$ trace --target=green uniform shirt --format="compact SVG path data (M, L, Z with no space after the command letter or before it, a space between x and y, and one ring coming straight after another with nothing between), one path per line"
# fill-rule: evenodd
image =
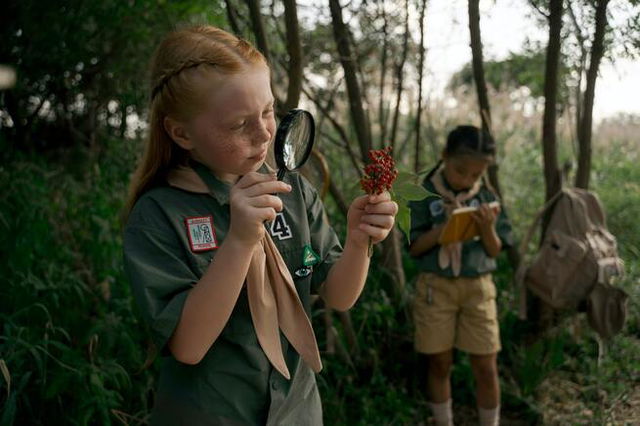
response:
M411 216L411 224L410 238L413 242L421 235L436 226L446 221L443 199L436 196L430 196L420 201L410 202ZM463 242L460 277L474 277L494 271L496 267L496 262L494 258L488 256L480 239ZM420 270L424 272L431 272L444 277L454 277L451 265L443 270L438 263L438 253L441 245L436 244L434 247L417 257L416 261ZM496 222L496 231L504 247L513 245L513 239L511 227L503 206L501 206L501 211ZM483 186L475 196L463 203L466 206L477 206L482 203L487 203L497 199L493 192ZM430 179L429 175L424 181L423 186L432 193L437 193ZM445 179L443 179L445 185L453 191L449 186Z
M179 320L188 292L204 273L226 236L230 222L229 194L230 186L218 180L204 166L196 164L194 168L210 189L211 194L199 194L168 186L154 188L143 195L134 206L125 229L124 238L124 252L125 268L132 285L134 296L164 357L152 417L152 424L183 425L322 425L322 412L314 374L281 334L283 350L292 379L288 381L273 368L259 345L250 314L246 288L241 293L227 324L202 361L196 365L181 364L171 356L166 346ZM297 174L288 174L285 179L292 187L292 192L279 194L285 208L272 223L266 225L290 271L304 308L310 315L310 293L324 281L330 267L341 254L341 246L335 233L329 225L319 196L309 183Z

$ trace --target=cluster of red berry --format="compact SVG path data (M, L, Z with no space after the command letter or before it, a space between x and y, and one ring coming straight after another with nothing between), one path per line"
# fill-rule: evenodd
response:
M386 190L390 190L394 181L399 173L395 167L395 162L390 153L392 148L388 147L380 150L370 150L368 154L371 163L367 164L364 169L365 174L360 181L361 186L366 193L372 195L381 193Z

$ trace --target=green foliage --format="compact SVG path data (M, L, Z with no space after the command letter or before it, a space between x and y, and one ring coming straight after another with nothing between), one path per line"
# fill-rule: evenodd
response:
M407 171L400 170L392 189L392 196L398 205L398 212L396 218L397 226L403 231L408 241L410 237L411 221L411 217L409 205L409 201L419 201L433 194L428 191L418 182L419 176Z
M485 79L488 85L497 90L516 91L525 86L528 90L527 96L533 99L543 98L544 90L545 50L541 47L530 47L521 53L512 53L506 58L502 60L488 60L484 62ZM450 78L449 85L451 89L462 87L472 88L474 83L472 67L470 63L465 65ZM571 77L567 63L567 58L563 58L563 62L560 67L558 78L560 82L559 89L559 98L564 103L569 101Z
M419 385L415 369L418 357L413 350L412 337L412 326L409 320L409 289L397 300L389 272L378 269L368 278L367 289L352 312L352 320L356 327L358 351L352 353L353 365L346 364L341 357L325 357L325 368L318 378L323 404L326 424L344 425L397 424L415 424L425 410L422 398L417 398L416 391ZM321 324L316 324L318 337L324 335ZM320 346L324 348L324 342L320 341Z
M141 416L148 410L152 373L139 371L145 360L144 331L133 314L130 291L122 275L119 214L121 210L131 165L134 160L130 141L110 141L100 163L92 159L73 169L63 167L64 161L17 155L8 167L0 168L0 182L5 190L0 197L0 226L4 237L0 243L0 267L4 280L0 296L0 322L2 326L0 354L11 384L5 379L0 389L6 397L2 412L2 424L114 424L113 409Z
M211 12L223 10L213 1L168 2L159 0L121 1L115 0L88 2L78 0L33 2L11 1L3 7L3 24L0 28L0 63L13 66L18 75L16 87L0 97L0 122L16 147L22 149L48 148L73 145L74 143L91 144L97 130L107 129L120 136L124 134L123 115L142 116L148 99L146 80L149 59L160 37L173 28L177 22L221 22L220 15Z

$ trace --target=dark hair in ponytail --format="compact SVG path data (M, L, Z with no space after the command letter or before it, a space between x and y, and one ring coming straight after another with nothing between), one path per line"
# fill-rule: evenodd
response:
M447 156L452 157L466 155L485 158L491 161L494 157L496 152L495 142L492 136L486 131L471 125L459 125L448 134L446 146L444 151Z

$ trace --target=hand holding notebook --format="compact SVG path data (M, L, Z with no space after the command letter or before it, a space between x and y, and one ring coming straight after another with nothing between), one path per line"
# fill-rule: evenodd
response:
M466 241L472 239L480 234L480 230L473 217L474 212L478 211L478 207L462 207L453 210L444 227L439 237L438 244L443 245L458 242ZM500 210L500 204L496 201L488 203L488 206L496 212L496 215Z

